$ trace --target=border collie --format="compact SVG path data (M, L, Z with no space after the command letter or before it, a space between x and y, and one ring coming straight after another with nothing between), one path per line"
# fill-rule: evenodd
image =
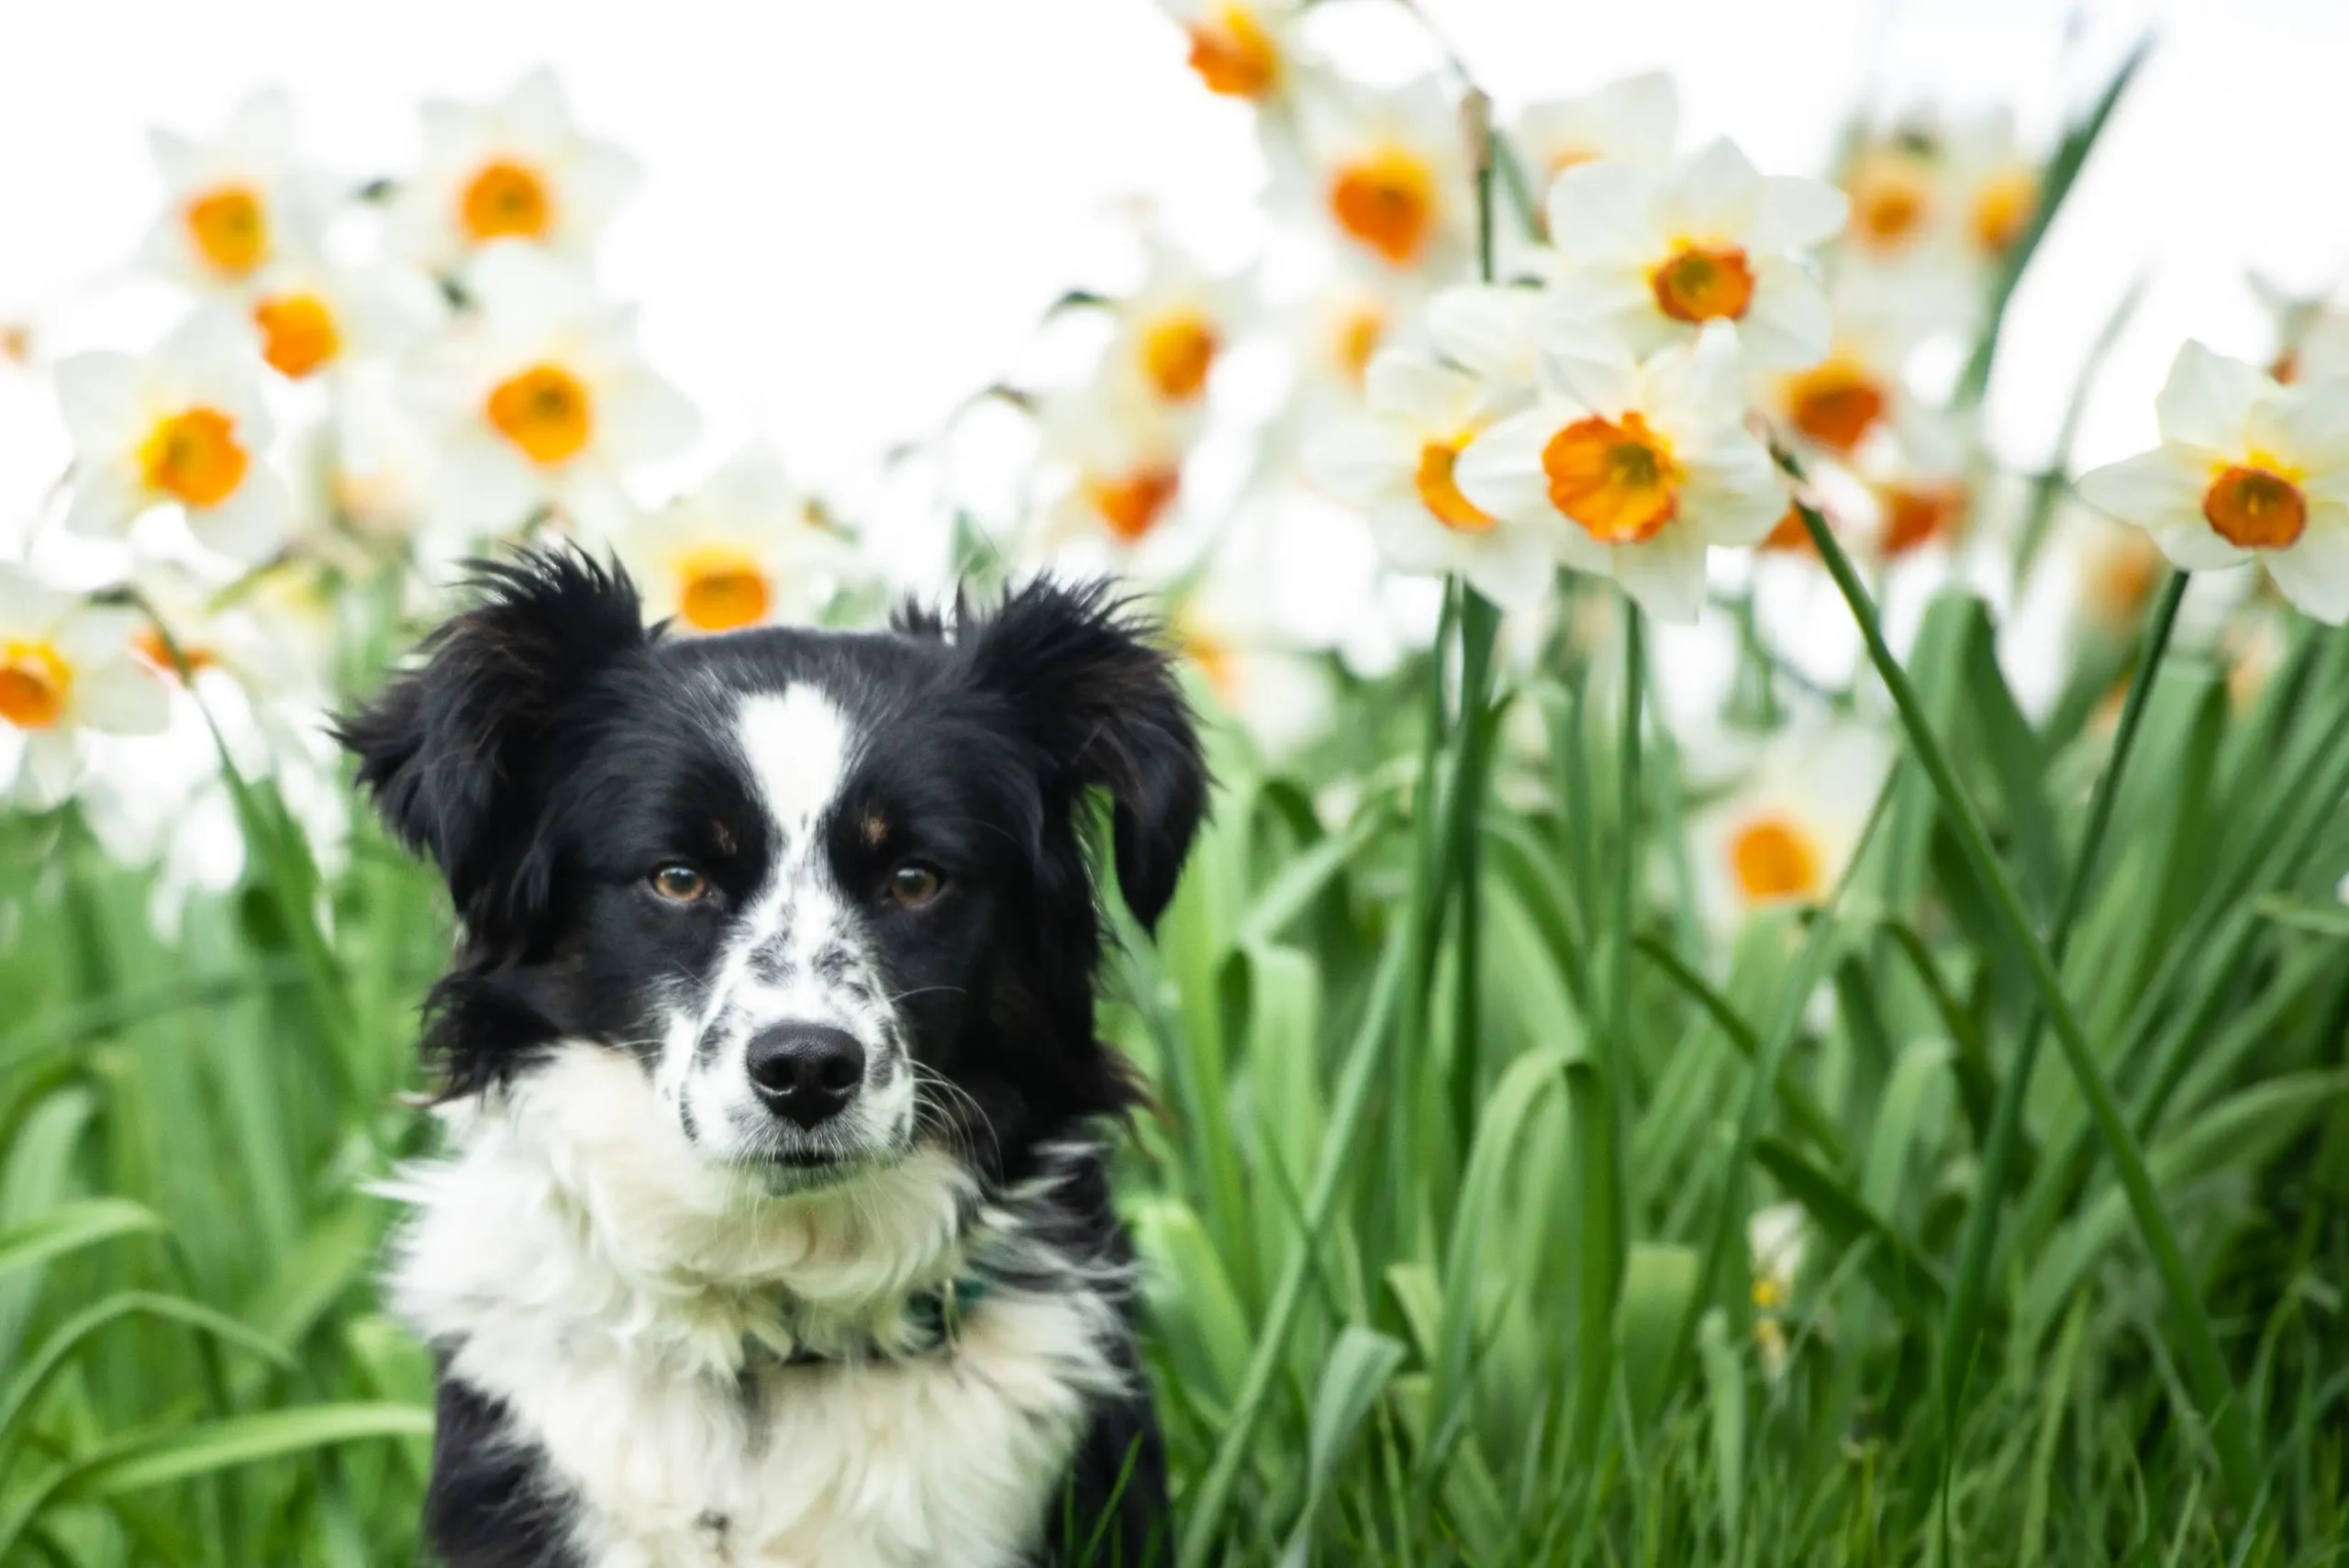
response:
M413 1212L395 1243L391 1302L437 1353L438 1424L424 1531L452 1568L1153 1563L1169 1544L1162 1442L1135 1351L1128 1244L1108 1198L1106 1133L1140 1098L1128 1069L1095 1035L1093 982L1103 935L1085 834L1086 791L1106 789L1118 886L1145 928L1163 911L1202 816L1208 784L1190 716L1165 659L1100 587L1034 582L986 611L902 612L880 633L771 628L686 640L647 628L628 577L567 548L479 565L470 607L340 730L390 831L443 873L460 921L453 965L430 994L424 1048L440 1073L447 1151L397 1178Z

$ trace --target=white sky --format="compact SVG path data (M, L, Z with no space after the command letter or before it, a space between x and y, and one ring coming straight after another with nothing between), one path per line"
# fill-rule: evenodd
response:
M822 484L847 484L1016 359L1046 303L1093 270L1118 197L1151 193L1176 234L1213 258L1244 260L1259 162L1240 108L1205 95L1182 65L1183 41L1151 0L666 0L656 6L451 0L355 6L316 0L217 0L206 5L12 1L0 118L0 317L30 316L50 328L48 348L139 347L169 316L158 299L88 289L132 255L158 195L144 137L150 123L209 137L249 88L287 83L315 161L357 177L398 171L416 152L418 96L490 97L540 61L556 66L584 127L629 149L651 177L607 245L603 275L615 295L642 300L651 355L704 409L713 454L753 431L773 438L796 470ZM1688 0L1637 6L1582 0L1427 0L1426 6L1503 106L1660 65L1680 77L1689 137L1731 132L1766 171L1813 171L1854 102L2015 103L2027 128L2043 131L2088 95L2129 39L2157 22L2163 39L2018 304L1993 405L1995 436L2021 462L2043 450L2086 344L2129 281L2149 272L2154 286L2106 379L2079 456L2110 458L2151 439L2151 396L2183 336L2250 355L2266 352L2265 326L2241 283L2250 266L2304 288L2329 284L2349 263L2349 212L2335 169L2349 138L2349 4L2339 0L2115 0L2070 9L2048 0ZM0 371L0 503L17 515L55 472L60 451L45 390Z

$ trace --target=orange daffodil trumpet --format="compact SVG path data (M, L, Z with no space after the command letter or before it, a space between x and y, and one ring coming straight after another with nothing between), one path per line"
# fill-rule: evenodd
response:
M1186 62L1208 92L1268 108L1282 108L1292 103L1301 77L1312 69L1298 43L1298 30L1307 5L1300 0L1161 0L1162 7L1183 30L1188 46Z
M0 792L39 808L59 803L73 791L82 763L78 737L83 729L126 734L160 732L168 719L167 695L160 678L133 654L141 618L134 610L96 606L47 587L20 567L0 562Z
M631 507L621 478L629 468L682 454L698 428L694 410L678 391L646 367L636 345L634 313L598 300L582 275L535 248L510 244L493 248L476 261L468 280L478 308L427 350L412 367L407 397L420 421L440 435L439 506L451 523L487 534L519 528L540 507L551 507L590 534L609 535L625 522Z
M475 106L432 100L423 106L425 150L420 168L399 186L387 219L388 248L432 270L452 271L470 257L500 241L519 241L584 262L608 221L641 182L635 161L615 146L585 136L574 125L560 85L551 72L540 68L524 78L495 103Z
M1552 185L1548 202L1549 238L1557 254L1546 294L1553 320L1598 323L1620 337L1637 356L1689 340L1716 322L1733 327L1739 357L1753 371L1790 370L1814 363L1829 351L1831 327L1826 300L1799 257L1842 228L1847 206L1842 194L1817 181L1759 174L1731 142L1720 139L1661 173L1620 161L1569 167Z
M217 309L196 314L144 357L105 351L82 354L59 364L55 380L62 415L75 449L74 493L66 520L69 530L120 538L145 513L159 506L177 507L199 543L244 562L263 560L278 547L286 531L290 500L283 482L264 460L273 430L260 391L259 365L250 335Z
M2310 617L2335 626L2349 619L2349 381L2336 379L2307 385L2282 385L2256 368L2189 341L2180 350L2155 405L2161 440L2157 449L2081 475L2076 488L2089 504L2144 529L2174 565L2191 572L2221 569L2257 560L2286 598Z
M1313 151L1315 195L1326 222L1347 256L1392 274L1415 274L1441 281L1453 274L1467 254L1474 219L1473 175L1456 110L1447 95L1433 82L1421 82L1393 92L1334 91L1316 101L1307 135Z
M1713 547L1749 547L1765 539L1786 508L1786 490L1765 448L1744 426L1745 406L1735 329L1715 322L1688 342L1636 361L1620 340L1596 328L1553 339L1541 357L1531 406L1490 425L1460 452L1452 475L1464 500L1500 525L1531 529L1548 540L1558 561L1577 570L1612 577L1652 615L1667 621L1693 622L1703 605L1708 551Z

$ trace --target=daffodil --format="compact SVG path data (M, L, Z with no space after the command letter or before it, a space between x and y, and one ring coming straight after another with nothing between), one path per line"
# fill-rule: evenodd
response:
M1283 106L1295 95L1301 76L1309 71L1297 34L1308 0L1161 0L1162 7L1183 30L1188 42L1187 64L1208 90L1219 95L1246 101L1264 108Z
M1813 180L1761 175L1727 139L1717 139L1665 172L1623 162L1587 163L1567 169L1550 188L1547 220L1556 257L1548 295L1554 319L1601 324L1622 337L1638 355L1689 339L1716 322L1731 327L1745 363L1756 370L1795 370L1817 361L1829 350L1831 327L1824 295L1805 268L1803 254L1842 228L1847 206L1842 194Z
M1465 258L1475 214L1472 171L1457 111L1446 95L1431 81L1386 93L1350 92L1318 101L1307 131L1314 160L1315 194L1326 220L1350 254L1394 272L1440 277Z
M1141 284L1132 295L1109 306L1115 334L1108 351L1111 373L1125 380L1144 395L1174 406L1193 406L1202 401L1217 364L1243 325L1245 294L1236 284L1208 276L1191 258L1155 239L1145 242L1146 268Z
M1760 751L1737 784L1697 817L1691 825L1697 884L1709 924L1726 934L1753 914L1775 906L1815 904L1826 897L1847 869L1893 757L1882 732L1854 723L1812 724L1783 730Z
M1051 543L1087 538L1107 542L1120 555L1130 555L1160 537L1179 509L1184 466L1196 422L1133 392L1130 384L1113 376L1106 383L1058 394L1040 412L1045 462L1063 477L1065 489L1047 522Z
M1426 311L1430 336L1441 355L1495 387L1531 395L1540 356L1538 339L1543 299L1539 291L1513 285L1470 284L1445 288L1432 297Z
M147 268L200 289L242 295L268 267L290 254L314 253L326 206L321 183L296 165L291 105L284 91L271 90L251 95L235 109L218 139L201 142L159 128L150 132L150 146L166 188L165 206L148 234L140 257Z
M550 507L587 533L611 534L625 522L630 505L622 479L629 468L682 454L695 438L696 417L680 393L647 368L637 347L634 313L597 299L582 274L531 246L495 246L475 263L468 284L478 307L417 356L410 380L409 399L421 423L440 435L439 508L445 518L480 534L499 534L521 527L540 507Z
M251 336L223 313L201 310L143 358L101 350L61 361L56 372L57 396L75 450L72 499L66 526L85 534L119 538L145 513L158 506L180 507L194 536L207 548L243 562L262 560L280 545L287 525L288 499L284 484L265 461L273 428L260 390L261 365Z
M1503 520L1464 496L1454 474L1462 454L1508 406L1484 383L1470 374L1406 353L1389 350L1375 359L1368 372L1368 417L1352 430L1332 438L1315 454L1315 466L1331 492L1363 509L1386 560L1401 572L1429 574L1458 573L1486 597L1505 606L1527 606L1546 593L1553 575L1552 550L1543 529L1521 517Z
M1652 72L1617 80L1584 95L1531 104L1518 117L1510 140L1512 150L1524 163L1537 188L1544 190L1565 170L1591 162L1616 161L1653 169L1667 166L1675 154L1679 117L1676 89L1668 74Z
M586 137L576 128L555 74L542 67L527 75L498 101L483 106L429 100L423 106L425 152L419 168L399 185L386 222L390 249L434 270L449 271L484 248L507 240L532 244L584 262L606 225L640 183L635 161L614 145Z
M718 466L698 488L629 526L618 540L619 552L643 590L648 613L688 633L716 633L776 621L811 618L830 599L851 567L852 557L843 539L822 525L810 502L792 486L775 457L763 447L751 447Z
M2286 387L2248 363L2216 354L2197 341L2184 345L2155 403L2161 440L2157 449L2079 476L2077 491L2089 504L2144 529L2176 566L2191 572L2222 569L2258 560L2282 594L2303 613L2332 625L2349 618L2349 380Z
M1783 1376L1790 1350L1786 1329L1806 1248L1806 1219L1800 1205L1778 1203L1756 1211L1749 1218L1747 1235L1753 1276L1752 1296L1756 1346L1765 1377L1774 1382Z
M1957 123L1943 132L1943 143L1953 202L1949 217L1960 241L1984 264L2002 263L2030 228L2038 212L2042 181L2037 161L2021 151L2010 111L2002 106Z
M1748 547L1766 537L1786 509L1787 493L1767 450L1747 429L1734 335L1725 325L1715 325L1688 345L1673 347L1640 363L1616 340L1599 332L1553 343L1541 362L1534 406L1494 423L1461 451L1452 475L1464 501L1501 523L1531 528L1548 539L1557 559L1575 570L1611 576L1651 613L1664 620L1693 621L1703 605L1708 551L1713 547Z
M132 644L141 618L129 609L95 606L50 588L22 567L0 562L0 790L9 789L36 807L56 804L72 792L80 773L79 738L84 729L139 735L161 730L167 718L166 693L159 678L135 657Z

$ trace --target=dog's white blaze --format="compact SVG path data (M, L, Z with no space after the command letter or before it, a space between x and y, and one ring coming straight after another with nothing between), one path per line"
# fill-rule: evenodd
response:
M922 1152L852 1185L792 1198L756 1200L691 1147L637 1066L607 1049L568 1046L507 1092L451 1115L451 1155L405 1170L395 1190L418 1210L401 1236L391 1284L395 1309L422 1336L452 1352L451 1373L502 1402L569 1492L575 1543L592 1568L735 1568L847 1564L975 1568L1017 1562L1034 1549L1092 1400L1121 1393L1125 1382L1104 1351L1115 1313L1102 1294L1083 1285L1041 1296L997 1289L966 1317L953 1347L893 1362L791 1367L745 1352L759 1340L788 1350L794 1326L807 1336L892 1334L907 1294L952 1278L963 1261L958 1222L973 1194L968 1172L944 1153ZM785 1295L804 1305L787 1328L776 1312Z
M737 738L763 798L777 827L797 840L838 795L851 761L852 732L846 717L818 688L801 682L778 694L760 693L744 697L738 709Z

